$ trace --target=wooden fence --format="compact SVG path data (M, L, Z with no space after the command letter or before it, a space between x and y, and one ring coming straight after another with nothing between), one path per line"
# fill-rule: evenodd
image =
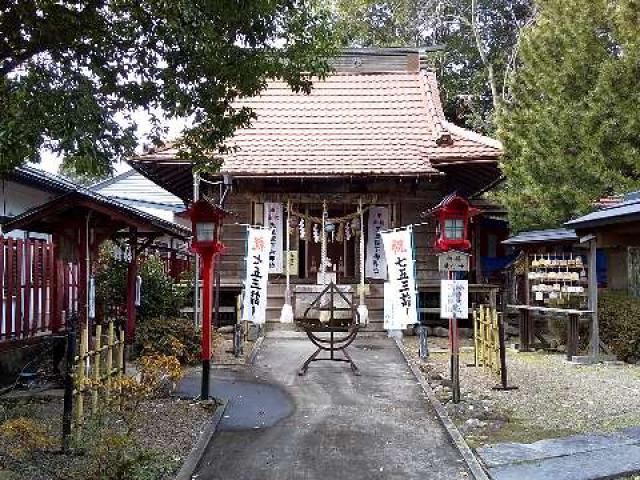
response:
M507 363L505 339L504 315L498 312L494 306L486 306L480 305L473 313L474 337L475 366L488 369L499 378L499 384L492 388L500 390L513 390L519 388L508 384Z
M65 395L65 412L71 413L72 408L74 414L72 423L70 414L65 416L67 424L64 429L67 434L71 432L71 426L75 427L75 431L79 432L85 422L85 417L88 410L85 406L85 399L90 399L91 405L90 414L95 414L99 412L102 405L110 402L114 396L119 395L116 383L124 374L125 333L123 328L116 331L114 320L106 324L105 332L102 325L96 324L94 342L89 342L89 330L85 325L78 330L72 329L68 332L68 341L67 350L75 351L76 339L76 334L79 339L79 350L76 356L75 352L71 360L73 377L66 387L70 390L69 395ZM89 349L92 343L94 348Z
M78 299L78 264L55 261L54 248L51 242L39 239L14 239L0 236L0 341L29 338L43 333L57 332L64 327L63 311L76 311Z
M499 377L501 373L500 344L500 336L499 319L498 314L495 308L481 306L473 311L474 329L475 365L477 367L487 368Z

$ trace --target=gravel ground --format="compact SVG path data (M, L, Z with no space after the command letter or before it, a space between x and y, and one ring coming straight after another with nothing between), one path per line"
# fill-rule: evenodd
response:
M213 415L212 407L185 400L167 398L147 401L141 406L142 418L151 420L142 423L135 435L143 446L161 454L163 461L177 471ZM31 480L74 479L78 478L77 472L82 472L86 457L78 455L62 455L58 453L60 448L59 444L50 452L41 452L17 462L6 454L7 445L0 439L0 479L20 479L27 478ZM0 410L11 418L22 416L37 420L39 424L43 424L56 439L60 439L62 411L62 400L58 398L42 398L17 402L0 401ZM172 478L172 474L168 472L153 480L163 480Z
M243 342L243 354L237 358L233 354L233 333L225 333L213 332L212 337L212 365L232 365L245 364L254 346L255 342Z
M425 363L417 357L417 337L406 337L404 341L410 355L417 363L469 443L474 447L504 441L531 442L542 439L593 431L610 431L625 427L640 425L640 366L603 364L586 366L578 366L566 362L564 355L538 352L524 353L508 350L507 361L510 385L518 386L518 390L504 391L492 390L498 379L488 371L466 366L473 361L472 348L462 348L460 370L462 402L456 406L450 402L449 353L437 351L447 347L447 339L429 338L430 348L434 351ZM461 344L468 347L472 344L467 340Z

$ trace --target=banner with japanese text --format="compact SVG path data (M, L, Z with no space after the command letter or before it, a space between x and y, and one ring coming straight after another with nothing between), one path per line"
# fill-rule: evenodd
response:
M266 319L267 295L267 288L269 269L269 247L272 233L270 229L258 228L254 228L248 227L246 267L246 276L244 286L244 293L242 315L242 320L249 321L259 324L263 324Z
M282 203L264 202L264 226L271 229L271 233L269 242L270 248L268 255L269 267L269 273L273 273L278 274L283 273L283 233L283 207Z
M386 256L386 265L388 272L388 286L385 290L385 304L387 300L387 294L390 294L390 306L394 318L388 323L396 328L403 328L418 323L417 298L417 293L415 277L415 262L412 244L412 237L413 233L411 229L405 229L380 233L384 247L384 252Z
M390 226L390 213L388 207L380 206L376 206L369 209L368 221L365 272L367 278L378 279L387 279L387 273L385 253L379 231L388 229Z

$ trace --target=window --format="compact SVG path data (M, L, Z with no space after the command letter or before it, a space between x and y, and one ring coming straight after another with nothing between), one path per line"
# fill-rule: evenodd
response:
M461 218L446 218L445 221L445 238L452 240L464 240L464 220Z

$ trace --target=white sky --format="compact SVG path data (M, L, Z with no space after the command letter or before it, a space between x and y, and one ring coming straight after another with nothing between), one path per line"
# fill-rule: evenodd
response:
M140 153L142 152L145 139L150 130L149 116L144 110L139 110L130 115L137 125L138 146L136 151ZM41 151L41 163L34 166L51 173L57 174L63 158L46 149L41 150ZM179 136L188 121L184 119L164 120L169 129L166 139L168 141L174 139ZM114 165L114 175L122 173L132 168L125 162L120 162ZM159 113L155 112L161 118L165 117Z

